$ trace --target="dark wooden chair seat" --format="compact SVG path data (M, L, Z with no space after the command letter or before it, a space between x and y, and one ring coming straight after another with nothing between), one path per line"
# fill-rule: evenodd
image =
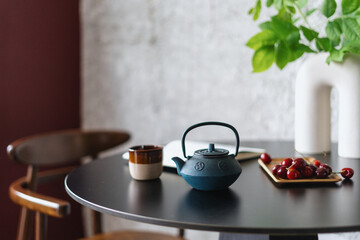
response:
M19 139L10 144L7 149L9 158L16 162L27 166L27 172L26 176L16 180L9 186L9 195L12 201L22 207L20 216L17 236L17 240L26 240L30 238L32 224L35 217L35 240L46 240L47 216L62 218L70 214L70 203L64 200L42 194L36 191L39 184L51 184L51 181L64 177L79 164L82 158L89 156L93 159L97 159L99 153L116 147L126 142L131 137L128 133L121 131L99 130L93 130L89 131L78 129L73 130L65 130L35 135ZM179 236L175 236L157 233L132 231L122 231L111 233L102 233L101 228L101 216L99 212L91 211L93 236L88 238L81 238L84 240L110 240L120 239L125 240L129 239L136 240L136 239L183 240L183 230L179 230ZM47 167L45 171L40 171L40 167Z

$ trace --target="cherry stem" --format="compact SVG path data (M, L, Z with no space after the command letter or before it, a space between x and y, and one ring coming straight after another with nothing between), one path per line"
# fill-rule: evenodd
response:
M323 155L322 161L326 158L327 154L324 150Z
M302 156L304 159L307 158L304 154L296 150L296 148L294 148L294 151ZM327 154L326 151L323 151L323 156L321 161L322 161L326 158Z
M297 148L294 148L294 151L299 154L304 158L306 158L305 155L300 152L295 149Z

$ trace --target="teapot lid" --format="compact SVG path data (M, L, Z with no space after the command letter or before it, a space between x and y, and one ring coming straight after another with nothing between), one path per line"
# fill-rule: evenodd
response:
M208 149L204 149L196 150L194 153L194 155L209 156L223 156L228 155L229 151L225 149L216 148L218 149L216 149L214 144L212 143L210 143Z

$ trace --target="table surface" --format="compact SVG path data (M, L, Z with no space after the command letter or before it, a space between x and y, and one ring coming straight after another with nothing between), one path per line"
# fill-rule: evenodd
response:
M360 231L360 188L359 184L360 160L339 158L337 154L336 146L333 146L333 151L324 161L332 166L334 170L339 170L344 167L351 167L356 171L353 180L323 185L308 185L277 187L260 167L256 160L248 160L240 162L243 170L239 178L228 190L216 192L204 192L193 189L176 173L164 172L159 179L151 181L138 181L131 179L126 161L119 155L97 160L76 169L68 175L64 182L67 193L78 202L97 211L132 220L149 223L188 229L206 230L224 232L282 234L312 234L329 232ZM242 142L242 146L265 148L272 157L283 157L294 156L294 144L290 142L264 142Z

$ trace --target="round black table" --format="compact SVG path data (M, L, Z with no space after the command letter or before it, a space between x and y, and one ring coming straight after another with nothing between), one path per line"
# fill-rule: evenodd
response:
M126 161L119 155L97 160L76 169L67 176L65 183L67 193L79 203L100 212L136 221L181 228L237 233L251 233L277 235L306 235L313 239L317 239L317 233L360 231L360 188L359 184L360 176L360 159L342 159L337 156L336 146L333 146L333 151L324 161L332 166L334 170L339 170L343 167L352 167L356 172L352 180L322 185L301 185L277 187L260 167L256 160L249 160L241 162L243 171L239 178L228 190L215 192L204 192L193 189L176 173L164 172L158 180L148 181L136 181L130 177ZM273 157L283 157L294 156L294 144L290 142L272 142L242 142L243 146L264 148Z

